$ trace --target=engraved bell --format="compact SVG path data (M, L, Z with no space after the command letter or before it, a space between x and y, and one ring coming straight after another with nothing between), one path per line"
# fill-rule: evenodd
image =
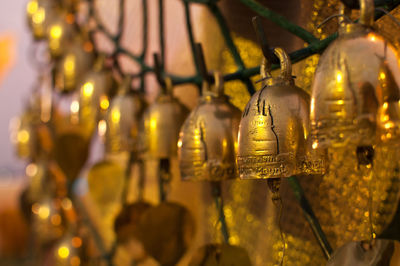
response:
M78 38L68 46L63 56L56 64L54 71L54 80L56 89L60 92L70 92L75 90L85 74L91 69L94 60L93 51L93 45L88 41L82 38Z
M106 116L107 129L106 132L106 151L109 153L113 153L125 151L138 151L138 138L140 130L140 123L146 104L142 95L135 91L130 90L131 86L131 78L127 77L122 83L117 95L112 100Z
M178 144L178 152L181 176L183 180L197 180L218 181L227 179L236 178L237 174L235 158L237 146L237 135L240 118L240 110L231 104L223 91L223 83L221 74L215 74L215 86L210 86L204 82L203 95L198 104L185 121L182 127Z
M343 146L350 144L361 146L372 145L375 139L376 125L378 108L384 105L387 91L379 91L378 86L382 61L386 68L393 76L392 82L397 88L400 81L399 62L396 51L384 38L373 30L374 4L372 0L363 0L359 2L361 7L359 23L352 23L342 22L339 28L339 37L325 51L320 58L312 87L311 112L311 120L312 134L314 139L313 147ZM341 13L346 14L346 9Z
M177 146L180 129L190 111L173 96L172 84L170 79L166 79L166 88L163 88L161 93L153 104L150 105L144 114L144 126L145 132L144 136L145 140L146 150L149 156L156 158L168 158L177 154Z
M275 48L274 53L280 59L281 69L281 74L277 77L272 77L270 71L268 62L264 59L261 69L261 74L263 78L263 88L252 96L243 113L240 123L239 136L238 155L237 159L240 178L245 179L263 179L288 177L309 171L307 163L309 163L308 152L309 118L309 96L301 89L295 86L292 76L291 63L285 51L280 48Z
M105 59L106 59L104 55L99 55L96 59L93 67L84 77L80 84L79 107L80 105L79 114L79 121L80 121L86 124L90 123L94 126L97 120L101 119L107 110L109 106L109 97L112 93L113 88L114 84L114 80L112 76L112 72L105 67Z
M46 38L47 34L47 30L50 22L54 19L56 11L56 5L55 1L49 0L30 0L26 7L28 25L32 32L33 36L36 40L42 40Z

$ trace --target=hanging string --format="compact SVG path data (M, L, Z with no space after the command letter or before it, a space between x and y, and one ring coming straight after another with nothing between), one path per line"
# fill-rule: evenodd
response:
M221 233L226 244L229 244L229 233L225 215L224 212L224 205L222 195L221 184L220 180L216 182L212 182L212 194L214 198L216 208L218 215L219 222L221 227Z

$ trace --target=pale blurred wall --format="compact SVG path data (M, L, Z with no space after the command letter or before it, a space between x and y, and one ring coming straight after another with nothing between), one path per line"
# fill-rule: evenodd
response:
M2 0L0 3L0 39L5 36L12 36L15 45L14 62L11 69L5 73L4 77L0 78L0 203L0 209L11 203L15 203L16 196L14 192L18 187L24 172L24 168L25 162L16 158L9 136L9 123L10 119L22 113L24 102L29 98L29 93L35 81L36 72L27 59L29 48L32 42L24 17L25 7L27 0L16 0L8 1Z

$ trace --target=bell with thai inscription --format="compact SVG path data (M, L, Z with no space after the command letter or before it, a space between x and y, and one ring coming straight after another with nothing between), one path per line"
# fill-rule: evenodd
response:
M83 77L88 70L92 68L94 58L93 53L93 45L88 41L82 39L84 38L76 38L68 47L62 58L57 62L54 71L54 81L56 90L64 93L73 91L77 88Z
M294 85L291 69L291 63L285 51L280 48L275 48L274 53L280 59L281 71L279 77L272 77L270 71L268 62L264 59L261 70L261 74L263 78L263 88L253 95L243 112L239 130L238 161L239 176L243 179L263 179L289 177L298 174L312 172L318 172L321 166L321 161L312 161L308 152L309 120L309 96L301 89Z
M30 0L26 7L28 26L29 26L36 41L37 40L41 40L46 38L47 34L47 29L50 22L54 19L56 11L56 2L51 0Z
M105 144L107 153L114 153L128 151L138 151L138 138L140 130L140 122L146 106L146 102L140 93L131 90L131 78L127 76L121 85L116 96L112 100L106 116L107 129L106 132L106 140Z
M105 116L107 110L109 106L109 97L112 93L114 82L111 71L105 68L105 59L106 59L104 55L99 55L96 59L93 67L84 77L80 84L79 107L79 121L86 124L91 124L95 125L97 121Z
M211 86L208 84L204 83L203 88L203 94L197 106L190 114L182 126L178 143L178 152L181 175L182 179L193 181L197 180L218 181L237 177L237 169L235 160L237 145L237 135L240 118L240 110L230 103L228 97L224 94L222 77L218 72L215 76L215 85Z
M173 96L173 90L171 80L167 79L165 88L162 88L162 92L157 98L155 102L148 107L144 114L144 128L145 148L146 152L150 157L157 158L168 158L177 154L177 146L180 129L190 111Z
M311 112L311 133L313 137L313 148L322 148L340 146L351 144L362 146L372 145L375 140L377 113L379 107L384 107L387 97L397 88L400 81L399 59L395 48L372 28L374 16L374 2L370 0L360 0L361 9L359 22L355 23L342 22L339 28L339 37L325 51L320 58L312 87ZM391 82L393 86L389 91L385 89L378 89L379 79L386 79L381 69L384 63L385 73L391 72ZM343 9L343 15L347 14L347 10Z

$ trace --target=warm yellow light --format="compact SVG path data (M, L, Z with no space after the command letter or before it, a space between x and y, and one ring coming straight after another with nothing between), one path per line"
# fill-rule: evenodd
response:
M33 0L29 2L28 1L27 8L27 12L29 15L33 15L36 11L37 12L39 5L38 7L38 2L34 0Z
M318 142L316 141L314 141L312 145L313 150L314 149L317 149L318 147Z
M222 143L224 150L227 146L227 140L225 139L224 138Z
M106 131L107 129L107 125L105 120L100 120L98 124L98 133L100 137L105 136Z
M64 65L65 75L69 76L74 75L75 69L75 56L73 55L68 55L65 60L64 63Z
M338 99L337 104L342 105L344 104L344 100L339 100Z
M77 248L81 247L82 243L82 239L79 237L73 237L71 241L71 243L73 247Z
M388 108L388 103L386 101L383 105L383 108L386 109Z
M68 258L70 252L68 247L66 246L62 246L58 249L58 253L59 257L63 259Z
M54 214L51 218L51 223L56 226L60 225L61 223L61 216L58 214Z
M39 7L36 12L32 15L32 20L34 24L40 24L44 22L45 18L45 12L44 8L40 7Z
M120 111L116 108L114 108L111 113L111 119L113 123L118 123L120 120L121 115Z
M375 40L376 42L376 36L374 34L370 34L370 40L374 42Z
M86 97L88 97L92 96L94 89L94 84L91 82L87 82L83 85L82 89L83 91L83 95Z
M26 175L30 177L32 177L36 175L38 171L38 168L36 164L32 163L30 164L28 164L25 170L26 171Z
M49 206L42 206L44 205L40 206L38 212L38 216L42 219L46 219L48 218L50 214L50 210Z
M53 25L50 30L50 37L53 39L58 39L62 36L63 32L63 30L61 26L59 25Z
M72 208L72 203L70 199L66 198L62 200L61 205L63 209L68 210Z
M71 104L70 108L71 112L71 113L75 114L79 112L79 102L76 100L74 100Z
M380 79L385 79L386 77L385 73L383 72L381 72L380 75Z
M392 122L388 122L384 124L385 129L389 129L393 127L393 123Z
M150 128L154 130L155 128L156 130L157 125L157 121L153 118L152 120L151 118L150 124Z
M338 83L342 82L343 77L341 72L338 72L336 76L337 81Z
M109 101L107 96L103 95L102 97L101 95L100 101L100 105L101 109L106 110L108 109L109 105Z
M17 134L17 138L18 142L24 143L24 144L28 142L30 138L30 135L28 131L26 130L20 130Z
M180 148L182 147L182 140L179 140L177 144L177 147Z

